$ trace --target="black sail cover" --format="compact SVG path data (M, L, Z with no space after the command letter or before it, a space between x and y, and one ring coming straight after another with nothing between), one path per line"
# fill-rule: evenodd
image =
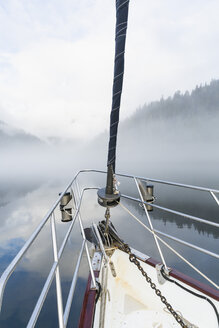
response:
M122 88L123 84L124 66L124 59L126 36L128 14L129 0L116 0L116 24L115 47L114 75L113 86L112 107L111 111L110 122L110 133L108 153L108 163L107 161L108 172L110 168L115 174L116 147L117 141L117 132L118 128L120 107Z

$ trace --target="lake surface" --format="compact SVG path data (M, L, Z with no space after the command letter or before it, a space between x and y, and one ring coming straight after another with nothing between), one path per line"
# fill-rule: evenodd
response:
M21 187L22 183L1 186L0 229L0 272L1 274L34 230L56 199L58 194L66 186L59 182L36 183L28 181ZM6 328L25 327L31 314L51 266L53 259L50 234L50 225L47 224L38 240L34 243L9 280L5 292L0 320L0 327ZM193 222L187 219L155 209L150 215L155 228L217 253L218 247L219 231L215 228L202 223ZM218 207L211 196L200 191L196 193L192 191L155 185L156 204L168 207L210 220L219 222ZM159 255L154 244L152 236L138 224L118 205L111 211L112 221L121 237L133 247L159 260ZM74 230L66 247L60 269L62 279L63 303L65 304L70 283L81 244L81 235L77 221ZM173 247L214 281L218 283L219 263L213 258L164 238ZM55 283L53 282L38 321L36 327L58 327ZM84 254L80 270L80 275L73 302L68 327L76 327L80 313L80 308L86 286L87 272L87 262ZM104 209L97 205L95 190L85 194L81 210L84 226L90 226L92 222L97 222L104 218ZM167 249L162 247L168 266L173 267L204 282L203 278L182 262L171 252ZM130 210L143 222L147 224L144 212L138 203L123 201L123 204ZM60 212L56 210L56 223L59 245L70 223L62 223L60 219ZM123 178L120 187L122 192L138 196L133 183L127 183ZM106 178L92 179L88 181L91 186L104 186ZM81 179L81 186L85 185L85 179Z

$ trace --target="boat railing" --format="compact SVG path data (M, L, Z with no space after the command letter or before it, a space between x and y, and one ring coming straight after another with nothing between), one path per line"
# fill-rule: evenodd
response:
M51 229L52 248L54 260L34 309L27 325L28 328L35 326L41 310L46 298L54 277L56 281L56 292L58 313L59 327L66 327L71 307L83 253L85 251L91 275L92 283L92 288L97 289L94 271L93 271L87 243L84 231L83 222L80 213L81 206L85 192L91 190L98 189L98 186L93 187L79 188L78 176L84 173L91 173L106 174L106 171L89 169L79 171L61 194L35 230L12 261L4 271L0 278L0 309L2 304L5 287L9 278L19 263L38 236L48 221L50 221ZM190 247L213 257L219 258L219 255L170 235L154 229L150 215L147 209L147 205L157 208L163 211L185 217L187 219L211 225L218 228L219 224L215 222L210 221L178 211L163 207L154 203L144 201L142 193L139 187L139 181L149 182L202 191L210 194L219 207L219 201L217 196L219 190L200 187L160 180L147 178L131 175L121 174L117 174L117 177L122 177L131 179L135 182L140 198L130 196L121 193L121 199L127 199L142 204L148 221L149 226L146 225L133 214L131 213L132 217L138 221L141 225L152 233L161 257L163 264L167 267L160 245L160 241L168 247L166 242L162 240L160 236L163 236L167 238ZM66 245L69 239L76 220L78 220L82 237L82 242L81 247L75 268L65 307L63 310L61 279L59 265L61 259ZM75 210L66 233L58 250L56 227L55 212L66 192L70 192L75 199ZM120 204L126 211L129 211L121 201ZM207 278L214 286L218 288L216 284ZM175 251L175 252L181 259L186 260ZM205 278L207 277L202 274Z
M74 292L81 260L84 249L86 249L87 258L91 273L94 289L96 285L96 282L92 268L88 248L85 237L81 218L79 213L84 192L93 189L98 189L96 188L84 188L81 193L77 198L76 205L76 209L71 222L62 242L60 249L57 248L57 239L55 219L55 211L65 193L69 191L73 194L74 193L73 188L76 189L75 194L79 193L77 179L78 175L84 172L93 170L82 170L77 173L74 178L60 195L56 201L35 230L12 261L4 271L0 278L0 308L1 310L5 287L9 278L21 260L39 235L46 223L50 220L51 230L52 245L54 260L41 292L31 316L27 325L27 327L34 327L36 323L41 310L55 275L56 281L56 290L58 313L59 323L59 327L66 327ZM77 218L78 218L83 239L80 252L76 265L64 312L63 309L62 294L60 273L59 270L59 263L62 257L64 250Z

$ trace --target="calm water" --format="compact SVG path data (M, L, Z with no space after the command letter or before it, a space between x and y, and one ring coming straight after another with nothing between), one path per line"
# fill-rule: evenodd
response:
M0 216L1 220L0 231L0 274L4 270L19 250L55 200L59 192L65 187L60 183L50 182L43 184L34 182L28 183L21 188L21 184L9 187L5 185L1 187L1 199ZM39 240L35 242L9 280L6 288L0 320L0 327L24 327L27 323L50 268L53 260L50 236L50 228L49 223L43 230ZM152 221L156 229L161 230L214 252L218 252L218 244L219 232L214 228L205 224L195 223L183 218L168 214L155 209L151 214ZM156 203L179 210L211 220L219 223L218 209L212 198L207 194L198 192L195 197L194 192L178 190L177 188L166 188L155 185ZM159 257L152 238L150 234L139 226L133 219L118 206L112 210L112 221L123 239L137 249L159 260ZM81 242L81 237L77 221L75 227L64 253L64 257L61 263L61 270L63 294L63 301L65 305L68 290ZM172 246L213 280L218 283L219 264L216 260L189 248L169 241ZM53 282L36 327L58 327L56 304L55 285ZM69 320L69 327L76 327L80 311L80 307L83 297L87 275L87 265L85 255L81 264L79 281L77 286ZM104 209L98 206L96 202L96 193L92 191L85 195L81 213L84 220L84 226L88 226L92 223L102 219L104 214ZM163 248L168 264L202 281L201 277L186 265L182 264L169 250ZM142 209L137 203L122 201L138 218L147 223ZM59 245L69 224L63 224L60 220L60 213L56 211L56 220ZM121 179L121 191L136 196L133 183L127 183ZM96 183L101 186L105 184L105 179L89 181L92 186Z

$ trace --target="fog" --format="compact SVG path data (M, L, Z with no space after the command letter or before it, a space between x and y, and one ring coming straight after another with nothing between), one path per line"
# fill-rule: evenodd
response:
M218 173L219 155L217 151L219 138L218 124L219 120L218 104L219 82L215 81L208 86L198 87L191 93L181 94L177 92L171 97L140 106L133 115L119 124L117 149L116 172L210 187L219 189ZM83 141L79 139L67 140L54 137L43 140L8 125L4 122L0 122L0 149L1 153L0 170L0 215L1 219L0 230L0 274L4 270L37 226L57 198L59 192L63 190L78 170L87 168L106 169L108 141L108 130L94 139ZM10 279L6 299L3 304L3 321L5 316L13 317L13 311L18 311L23 325L30 310L29 299L34 304L51 266L53 259L52 247L50 237L50 227L49 222L20 263L16 273ZM215 228L204 224L189 221L185 218L174 216L155 209L151 214L155 229L164 231L215 252L217 248L218 233ZM209 195L196 194L159 187L155 182L156 201L158 204L218 222L218 212L217 205ZM135 248L159 260L159 255L150 234L135 223L119 206L112 210L112 221L121 236ZM63 281L63 300L65 300L81 243L80 227L75 223L75 229L66 247L61 265L61 273ZM217 282L218 267L210 257L199 255L187 248L172 242L173 247L188 258L212 279ZM90 226L92 222L98 222L104 215L104 209L97 204L96 190L85 195L81 210L84 226ZM87 263L85 257L81 264L79 283L80 292L73 306L78 314L87 272ZM168 260L168 264L200 280L200 277L178 260L165 248L164 253ZM62 224L59 208L55 213L59 246L70 224ZM22 305L19 309L13 298L14 282L20 289L25 284L25 296L20 291ZM121 192L137 196L132 184L119 177ZM145 221L143 209L134 203L128 204L124 201L125 205L141 219ZM87 183L91 186L105 186L105 177L97 178L93 175ZM51 288L52 292L49 296L46 309L50 312L55 302L55 289ZM43 308L42 320L47 321L50 316ZM87 175L79 181L81 186L86 184ZM56 321L53 315L51 325Z
M151 178L160 179L215 188L219 188L218 173L219 155L218 150L219 132L218 128L219 116L218 105L219 81L214 81L209 85L196 87L191 93L181 94L177 92L171 97L152 103L144 105L140 108L129 118L119 123L119 129L117 149L116 172L134 174ZM1 223L0 228L2 245L16 237L25 240L55 200L58 194L69 182L78 170L89 168L106 170L108 140L108 131L89 141L73 140L62 140L58 138L51 138L47 140L43 140L11 127L1 121L1 133L0 196ZM34 211L34 218L30 213ZM100 183L105 184L105 179ZM21 224L18 224L22 216Z
M217 176L217 170L219 162L218 144L219 138L218 124L219 120L218 100L219 88L219 81L212 81L210 85L198 86L190 93L182 94L178 91L171 97L142 106L129 118L119 123L117 150L116 171L191 184L194 184L219 188ZM10 199L18 197L26 192L50 181L52 183L67 184L78 170L87 168L106 169L108 141L108 131L89 141L73 140L64 140L57 138L51 138L45 141L12 128L2 121L0 127L1 139L0 148L1 152L0 175L1 184L0 189L2 205L7 202L8 194Z
M216 180L219 157L217 150L218 138L217 122L219 121L219 114L216 114L213 118L206 115L199 119L191 121L190 118L188 122L175 119L167 121L158 120L149 127L145 126L139 124L137 129L129 129L129 136L125 135L119 138L118 157L118 168L123 170L123 168L136 174L151 177L191 184L205 185L218 187L218 181Z

